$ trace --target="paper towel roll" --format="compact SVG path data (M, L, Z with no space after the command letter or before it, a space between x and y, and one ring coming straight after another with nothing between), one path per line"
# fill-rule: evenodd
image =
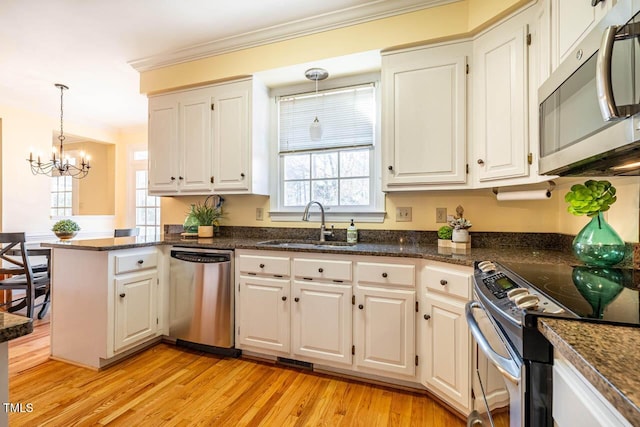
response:
M549 190L531 190L527 191L498 192L497 197L497 201L505 201L528 200L541 200L550 198L551 194Z

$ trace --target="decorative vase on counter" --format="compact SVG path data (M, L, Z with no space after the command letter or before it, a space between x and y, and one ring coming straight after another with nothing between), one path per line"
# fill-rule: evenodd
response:
M611 266L616 264L623 260L625 253L625 243L612 227L605 220L602 212L598 212L591 220L576 236L573 241L572 246L574 254L583 262L588 265L601 266Z
M453 242L460 243L465 243L469 241L469 233L467 229L453 229L452 231L452 235L451 239Z
M198 237L208 238L213 237L214 233L214 225L208 226L199 225L197 229Z

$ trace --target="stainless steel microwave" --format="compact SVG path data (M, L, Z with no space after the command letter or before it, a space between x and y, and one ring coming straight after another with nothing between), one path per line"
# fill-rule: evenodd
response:
M581 176L640 175L640 0L620 0L575 50L552 74L539 89L540 139L539 172L544 175Z

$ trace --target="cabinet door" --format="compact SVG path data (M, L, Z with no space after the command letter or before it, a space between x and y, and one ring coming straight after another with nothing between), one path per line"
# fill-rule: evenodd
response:
M384 113L383 117L385 153L385 189L392 190L399 186L447 183L465 183L466 176L466 55L454 56L443 54L440 47L395 54L385 60L386 65L383 69L384 91L383 107Z
M239 314L238 319L239 325L238 338L239 344L284 353L289 353L290 347L290 318L289 297L290 289L289 280L241 276L239 283Z
M251 179L249 167L250 143L249 115L250 107L249 102L250 82L241 82L216 87L213 111L213 139L214 191L249 191L249 183Z
M527 48L526 44L527 26L522 15L518 15L494 28L474 41L474 68L472 72L474 81L474 140L475 158L472 162L480 182L528 175L528 163L527 156L529 152L528 123L528 97Z
M179 178L179 188L181 192L197 191L201 192L210 190L212 174L211 167L211 115L212 98L210 89L187 92L180 102L180 138L181 156Z
M157 291L158 281L156 269L145 272L116 276L115 281L115 321L114 348L115 352L128 346L137 343L155 335L157 328Z
M352 343L352 306L351 301L352 289L351 285L346 285L323 283L319 284L299 281L295 281L293 285L292 320L292 336L293 354L351 365L352 359L351 349Z
M415 375L415 291L381 289L358 286L356 290L355 336L356 344L355 350L357 367L370 368L381 371L409 376Z
M438 295L428 291L423 298L422 318L424 335L422 352L425 356L425 363L422 367L422 382L426 387L434 389L464 408L469 409L471 405L470 396L471 354L470 337L464 311L465 300Z
M595 7L591 5L591 1L575 0L551 0L552 20L552 65L553 69L557 68L561 62L568 57L583 39L596 25L612 6L614 2L613 0L606 0L598 3Z
M176 95L169 95L149 99L148 151L149 161L149 192L177 192L179 171L178 170L178 113L179 107Z

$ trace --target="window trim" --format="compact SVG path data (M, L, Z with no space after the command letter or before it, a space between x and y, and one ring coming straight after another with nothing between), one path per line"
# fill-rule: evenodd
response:
M381 104L380 73L368 73L361 75L339 78L324 82L323 89L327 90L370 83L374 83L376 100L376 125L374 131L374 143L371 152L370 172L371 188L371 204L365 208L343 207L333 207L325 208L325 222L350 222L352 218L357 222L383 223L386 215L385 204L385 194L382 190L381 183ZM270 179L270 218L272 222L291 221L297 222L301 220L304 207L286 208L282 205L284 184L281 178L283 161L279 151L278 118L278 97L305 92L309 92L309 84L272 89L270 92L271 104L270 118L271 122L270 147L273 154L270 158L270 169L272 173ZM312 214L312 219L317 217Z

